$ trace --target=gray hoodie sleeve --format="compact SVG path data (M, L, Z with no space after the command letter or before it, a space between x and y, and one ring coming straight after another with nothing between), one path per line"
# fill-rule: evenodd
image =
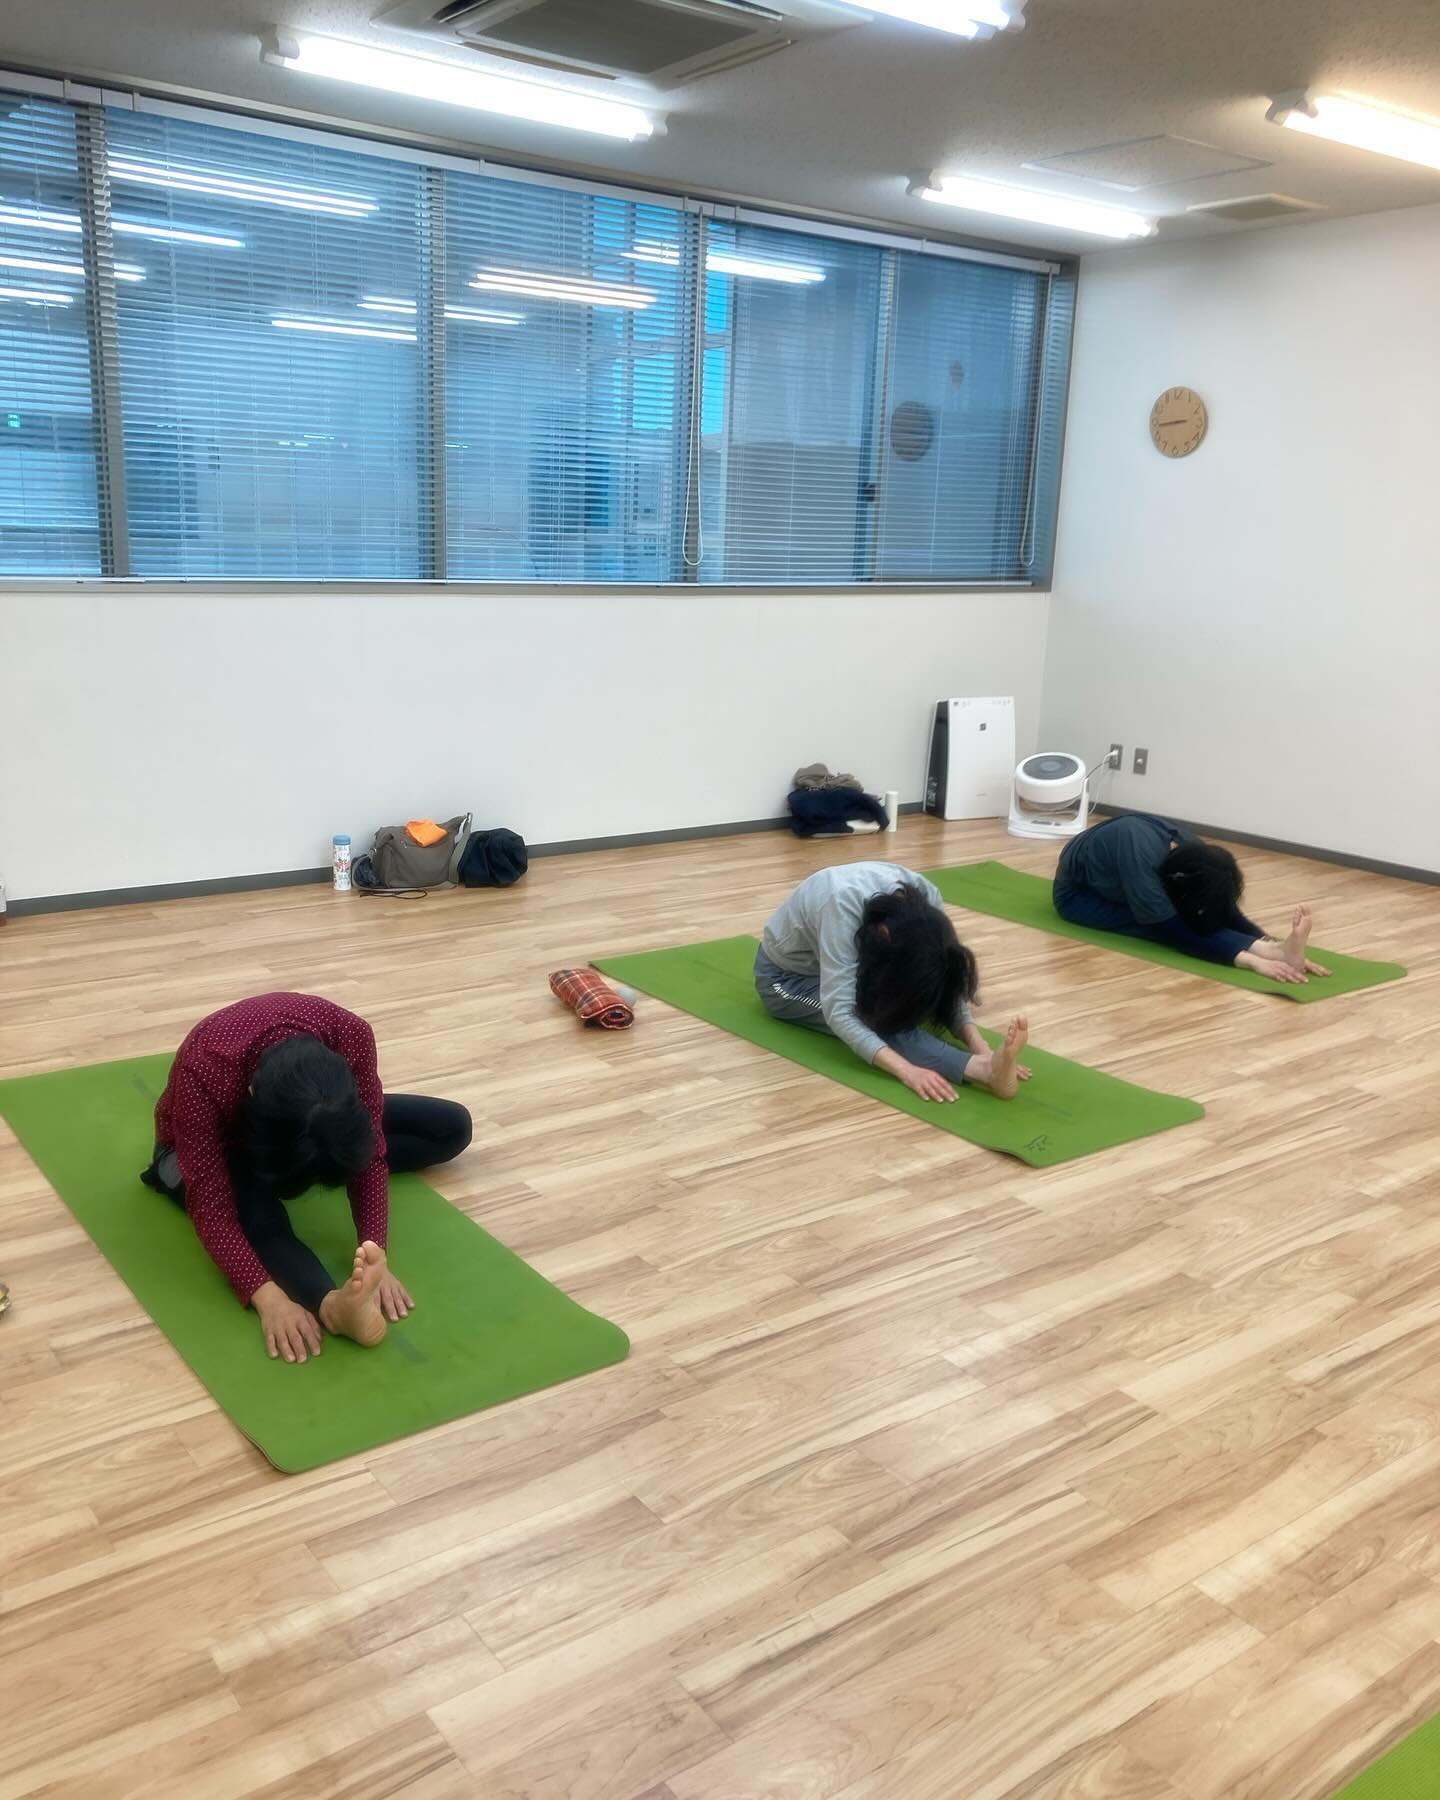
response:
M820 919L816 947L820 966L819 995L822 1011L827 1027L863 1061L870 1065L884 1046L884 1040L860 1021L855 1004L858 957L855 938L864 902L844 897L825 909Z

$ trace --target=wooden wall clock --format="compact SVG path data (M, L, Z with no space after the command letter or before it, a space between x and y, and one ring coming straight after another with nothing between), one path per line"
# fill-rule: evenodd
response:
M1208 413L1204 402L1191 388L1176 386L1163 392L1152 407L1149 422L1152 441L1159 452L1173 458L1185 457L1195 451L1204 439L1208 424Z

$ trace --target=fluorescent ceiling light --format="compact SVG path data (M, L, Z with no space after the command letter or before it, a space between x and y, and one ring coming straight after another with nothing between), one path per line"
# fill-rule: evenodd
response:
M924 199L982 213L1118 239L1153 236L1156 221L1141 214L1064 195L974 177L936 175L926 183L911 184L910 193Z
M554 277L527 270L503 268L483 268L468 285L481 291L511 293L528 297L549 298L601 307L619 307L637 310L652 306L658 296L642 288L604 283L577 276Z
M496 326L519 326L525 321L522 314L447 305L443 309L445 318L455 321L478 323ZM366 296L358 303L361 310L409 315L415 315L416 301L380 296Z
M1373 102L1302 92L1278 98L1266 113L1270 121L1301 132L1347 146L1440 170L1440 122L1383 107Z
M217 171L191 170L150 163L112 154L108 164L111 180L123 183L157 187L193 194L212 195L232 200L264 204L346 218L363 218L377 211L377 201L366 196L334 193L234 176Z
M0 265L34 271L68 275L83 278L85 271L82 263L0 253Z
M0 253L0 266L54 274L61 274L84 279L85 271L82 263L45 258L31 257ZM118 280L136 282L145 280L144 271L137 264L115 263L113 272Z
M365 325L336 320L306 319L276 315L271 322L273 327L286 330L413 343L417 342L417 332L399 327L386 327Z
M497 326L518 326L524 323L523 315L481 309L458 307L447 305L444 309L444 316L451 321L478 323Z
M1024 0L957 0L854 0L861 10L894 18L965 38L990 37L995 31L1024 28Z
M72 303L74 298L72 294L57 290L40 289L16 286L0 285L0 299L10 299L41 304L52 304L67 305Z
M725 250L709 250L706 256L707 268L716 272L797 285L806 285L823 282L825 278L825 271L819 267L754 258Z
M798 285L820 283L826 279L824 268L748 256L721 248L706 247L706 267L713 272ZM657 243L643 243L622 254L630 260L671 267L679 266L679 251L676 246Z
M51 212L43 209L7 206L0 206L0 225L51 231L80 236L81 226L78 215Z
M159 240L194 243L212 247L244 249L244 239L188 228L147 222L112 219L111 229L115 235L132 235ZM78 215L52 211L46 209L0 206L0 225L50 231L70 235L81 235L81 223Z
M142 221L130 221L113 219L111 231L118 235L130 235L163 241L197 244L208 247L241 249L245 248L245 241L237 237L192 228L158 224Z
M574 89L541 84L447 61L350 41L277 31L262 38L262 60L293 70L420 99L452 104L483 112L627 140L645 139L654 133L657 124L645 111L628 103Z

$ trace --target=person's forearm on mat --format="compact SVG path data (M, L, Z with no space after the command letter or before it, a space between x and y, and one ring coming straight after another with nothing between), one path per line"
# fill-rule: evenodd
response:
M932 1101L953 1101L958 1095L952 1083L936 1071L923 1068L910 1062L897 1051L882 1042L881 1047L872 1060L872 1066L898 1079L920 1097Z

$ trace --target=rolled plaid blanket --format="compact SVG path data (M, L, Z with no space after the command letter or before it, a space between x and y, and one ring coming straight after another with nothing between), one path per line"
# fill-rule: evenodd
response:
M553 993L576 1014L584 1025L593 1025L612 1030L627 1028L634 1023L633 1008L592 968L555 970L548 979Z

